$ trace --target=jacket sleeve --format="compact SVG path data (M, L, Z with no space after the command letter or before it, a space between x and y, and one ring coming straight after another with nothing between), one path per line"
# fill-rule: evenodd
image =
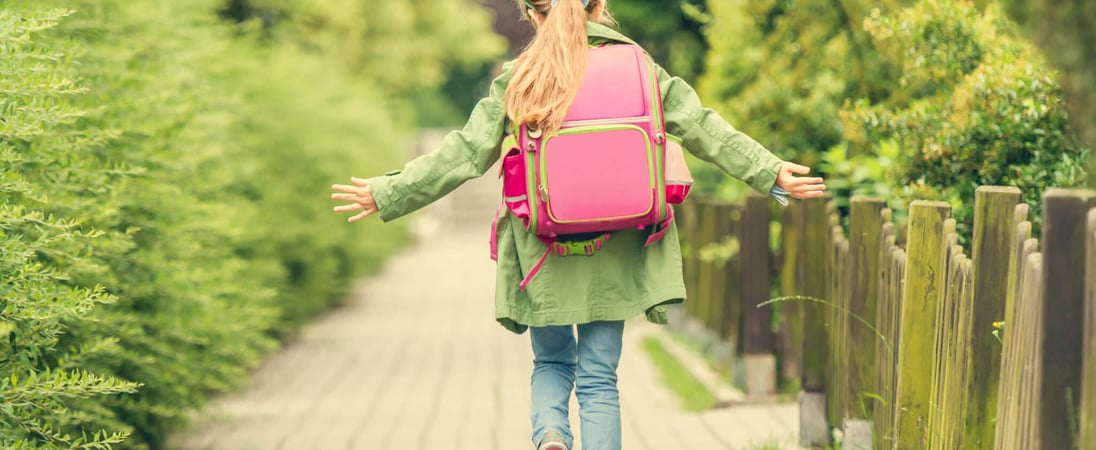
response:
M694 89L680 77L673 77L661 67L657 67L658 78L663 99L665 120L668 133L681 137L683 147L698 158L714 164L726 173L746 183L758 192L768 195L772 190L783 161L749 136L737 130L713 110L703 107Z
M492 81L488 95L477 103L464 127L447 134L438 148L407 163L403 168L369 180L373 195L378 207L380 220L387 222L411 213L445 196L466 181L483 175L499 158L499 147L505 131L506 119L504 93L510 77L513 61L503 66L501 75Z

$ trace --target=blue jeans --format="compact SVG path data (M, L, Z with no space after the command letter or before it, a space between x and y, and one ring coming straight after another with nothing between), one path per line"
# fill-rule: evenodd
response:
M539 445L547 432L555 431L561 434L569 448L573 448L573 438L568 417L570 396L573 386L579 403L583 450L621 450L621 423L616 371L621 352L624 321L609 321L567 326L531 327L530 331L534 360L532 379L532 421L534 445ZM575 327L578 332L577 344L574 332Z

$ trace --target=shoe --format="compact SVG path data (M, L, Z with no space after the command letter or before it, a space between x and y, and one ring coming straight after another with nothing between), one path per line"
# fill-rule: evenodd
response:
M537 450L569 450L566 444L563 437L560 433L552 431L545 434Z

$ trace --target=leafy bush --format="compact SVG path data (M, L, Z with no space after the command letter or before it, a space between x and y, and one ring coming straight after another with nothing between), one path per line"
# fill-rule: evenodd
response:
M1071 115L1071 121L1086 147L1096 149L1096 127L1091 118L1096 116L1096 47L1091 43L1096 42L1096 31L1088 24L1096 19L1096 10L1088 0L1054 0L1044 1L1000 0L1009 15L1021 24L1053 66L1061 71L1060 78L1067 108ZM1088 166L1090 170L1088 187L1096 190L1096 152L1090 152Z
M112 178L111 169L79 155L93 151L96 141L110 138L108 130L83 130L74 123L87 112L72 106L70 99L84 92L66 58L71 49L64 45L45 45L32 39L35 32L53 27L70 12L57 9L24 14L21 10L0 10L0 52L4 53L5 75L0 81L0 165L0 280L0 402L0 447L12 448L94 447L123 441L126 432L74 432L73 425L82 418L67 407L78 399L135 392L137 383L85 371L82 363L107 348L117 347L117 340L105 335L74 347L57 345L68 328L89 322L93 309L117 300L100 285L73 283L71 272L102 269L86 257L88 240L108 241L101 231L85 230L76 219L51 213L59 200L73 197L80 190L94 190Z
M869 2L850 0L837 2L814 0L760 0L708 1L709 18L705 33L711 49L706 58L706 70L697 87L705 103L720 112L734 125L784 158L810 165L818 163L819 152L842 142L842 129L838 112L847 98L867 98L873 101L886 97L891 86L892 68L876 54L860 24L869 11Z
M0 12L0 47L5 75L0 80L0 269L0 423L0 448L160 448L168 432L214 393L238 386L261 358L300 323L345 296L352 278L374 269L403 239L402 229L373 221L350 226L330 211L329 186L352 175L373 175L402 161L405 137L412 131L409 102L394 96L378 73L351 72L333 54L280 43L256 20L229 26L212 13L223 6L219 0L165 3L149 0L8 1ZM433 54L418 61L429 65Z
M874 2L851 0L833 2L772 0L757 2L709 1L710 14L708 67L699 87L705 99L737 126L782 157L820 168L840 205L857 193L887 198L899 217L912 198L949 200L963 236L969 233L975 187L988 184L1019 186L1027 202L1037 207L1042 192L1050 186L1077 186L1083 182L1085 150L1077 143L1069 127L1056 75L1027 42L1016 37L1012 26L992 3L981 9L966 1ZM716 189L725 194L743 190L726 181ZM703 166L698 168L699 179L719 178Z
M1010 185L1022 189L1024 201L1033 206L1033 217L1039 218L1042 191L1050 186L1078 186L1084 184L1086 150L1077 143L1070 129L1059 86L1054 73L1028 43L1013 35L1013 27L992 4L981 12L968 3L949 0L925 0L890 17L877 11L864 23L880 52L903 69L889 101L874 106L863 100L848 106L842 111L846 141L861 154L876 154L881 145L897 145L902 151L895 169L884 174L897 189L902 205L913 199L936 199L951 202L954 216L964 229L972 223L974 191L980 185Z

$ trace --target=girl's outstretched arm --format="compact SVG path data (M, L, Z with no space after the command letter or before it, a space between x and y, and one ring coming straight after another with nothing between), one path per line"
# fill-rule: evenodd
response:
M695 91L688 83L658 67L657 73L664 105L667 132L682 138L684 148L699 158L716 165L726 173L745 182L755 190L767 194L771 193L779 199L785 193L794 198L820 197L825 188L821 177L796 177L809 173L810 169L804 166L783 161L749 136L737 130L712 109L704 107Z
M415 211L441 198L466 181L484 174L499 159L500 145L507 123L503 97L512 70L512 62L503 66L502 74L492 82L489 94L476 105L464 127L447 134L438 148L407 163L401 170L391 171L383 176L360 180L352 186L337 185L332 188L345 194L332 194L332 199L356 202L336 212L356 211L354 204L362 207L361 213L350 218L352 223L376 212L382 221L390 221ZM344 198L335 195L349 195Z

